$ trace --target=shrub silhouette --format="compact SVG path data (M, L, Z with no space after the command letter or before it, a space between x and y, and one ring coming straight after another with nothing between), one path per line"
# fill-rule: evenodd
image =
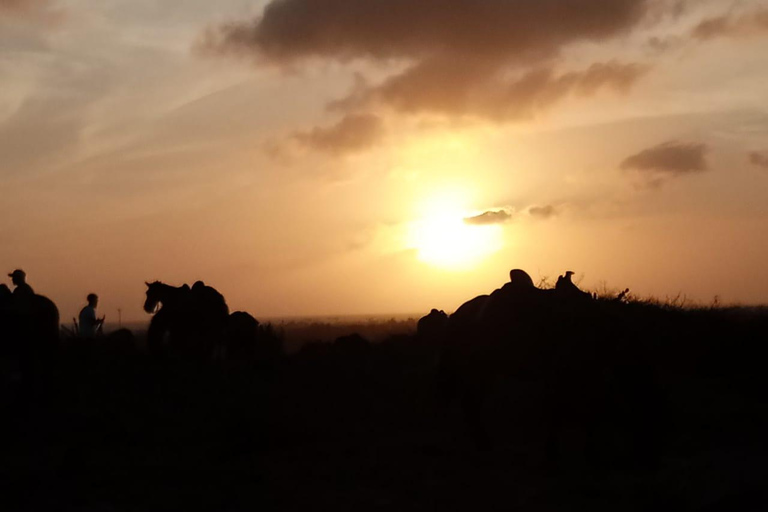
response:
M270 324L262 325L249 313L237 311L230 314L227 323L225 343L225 356L228 361L238 363L260 363L275 364L282 355L282 339Z

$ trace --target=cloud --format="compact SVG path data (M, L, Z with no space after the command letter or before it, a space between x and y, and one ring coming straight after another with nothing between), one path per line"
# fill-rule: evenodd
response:
M0 0L0 11L11 13L22 13L27 12L48 6L50 2L47 0Z
M88 100L83 98L76 100L33 96L23 102L17 110L7 119L0 122L0 154L4 155L0 163L0 179L25 173L35 170L48 169L67 160L76 150L86 123L84 109L90 104Z
M656 175L653 179L658 180L659 175L674 176L695 173L707 170L707 165L705 157L707 146L701 143L682 143L675 141L671 141L646 149L628 157L620 165L622 170L635 170Z
M332 126L325 128L317 127L309 131L293 134L296 140L307 147L317 151L339 154L362 151L375 145L383 136L383 123L379 117L371 114L349 114Z
M554 206L550 205L544 206L534 206L529 208L528 213L533 217L541 219L547 219L557 215L558 213Z
M0 16L5 16L33 21L37 21L45 23L54 23L60 20L62 12L53 8L53 4L52 0L0 0Z
M654 54L659 55L674 50L676 50L684 46L685 42L683 38L674 35L672 36L660 37L656 36L649 38L646 43L647 49Z
M761 152L755 151L749 153L748 157L751 164L758 167L768 170L768 152L765 151Z
M503 209L501 210L490 210L475 216L464 218L464 223L471 225L485 225L500 224L506 222L512 218L512 214Z
M537 1L457 0L365 0L273 0L266 7L262 16L254 21L230 23L211 30L206 34L207 48L220 51L251 52L268 61L281 63L314 57L338 59L365 58L380 60L396 58L421 59L440 54L500 61L538 59L551 56L566 44L587 40L598 41L621 34L639 22L647 11L649 0L541 0Z
M389 79L369 92L368 101L372 100L389 106L400 112L446 114L456 116L476 116L497 121L533 119L538 114L571 95L586 97L593 95L603 88L625 93L648 69L638 64L624 64L612 62L594 64L585 70L558 74L549 68L529 70L516 78L505 78L503 71L472 64L459 65L454 61L427 61Z
M768 9L763 9L738 16L730 15L709 18L699 23L693 30L692 36L700 40L708 40L723 37L729 37L733 38L746 37L762 34L768 34Z
M332 108L353 112L379 104L407 113L433 113L455 116L474 116L500 121L528 119L570 95L589 96L603 89L625 92L648 70L644 65L609 61L574 71L555 70L555 59L566 46L582 42L599 42L628 33L641 22L655 3L651 0L507 0L365 0L272 0L258 19L213 27L206 32L200 44L206 51L216 54L236 54L250 56L260 62L289 67L306 60L333 60L342 62L357 59L397 65L400 71L372 87L360 79L352 95L331 104Z

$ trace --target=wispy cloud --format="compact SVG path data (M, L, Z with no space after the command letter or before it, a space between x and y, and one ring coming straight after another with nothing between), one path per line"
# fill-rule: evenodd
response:
M347 115L334 125L325 128L317 127L309 131L294 134L295 139L300 143L314 150L338 154L362 151L377 144L383 135L383 124L381 119L377 116L369 114L360 114L358 115Z
M761 9L749 13L738 15L725 15L706 19L699 23L693 30L692 35L699 40L708 40L717 38L728 37L734 38L743 37L747 37L761 34L768 35L768 9Z
M545 206L533 206L529 208L528 212L530 216L541 219L548 219L557 215L559 213L553 205L547 205Z
M515 121L532 119L569 96L586 97L605 89L625 94L646 72L648 67L633 63L625 64L616 62L596 63L583 70L557 74L552 68L532 69L515 78L506 78L503 70L489 68L481 64L469 62L458 64L454 59L444 60L440 59L423 62L369 90L363 101L370 103L380 103L401 112L446 114L452 116L473 116L496 121Z
M505 223L512 218L512 214L502 208L501 210L490 210L474 216L465 218L464 223L472 225L488 225Z
M750 163L755 166L768 170L768 151L753 151L748 154L748 158Z
M9 17L36 22L40 22L44 24L58 22L62 16L62 11L55 7L53 0L0 0L0 17Z

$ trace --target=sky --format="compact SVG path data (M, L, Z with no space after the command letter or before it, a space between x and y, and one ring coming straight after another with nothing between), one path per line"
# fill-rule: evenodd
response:
M222 291L232 310L247 310L257 317L352 314L427 313L432 307L451 311L467 300L503 285L511 268L523 268L539 283L572 269L581 287L592 291L629 288L636 297L681 297L700 303L768 304L768 0L239 0L158 2L147 0L0 0L0 262L6 273L22 267L34 289L57 302L64 322L78 313L90 291L101 295L100 312L115 320L119 308L124 321L147 320L141 308L146 281L159 280L176 285L202 280Z

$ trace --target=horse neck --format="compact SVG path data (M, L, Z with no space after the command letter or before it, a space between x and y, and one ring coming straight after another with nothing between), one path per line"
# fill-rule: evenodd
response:
M182 297L184 291L184 287L175 287L162 283L156 285L159 289L157 293L155 294L158 299L158 302L162 303L165 305L169 302L173 302L177 300Z

